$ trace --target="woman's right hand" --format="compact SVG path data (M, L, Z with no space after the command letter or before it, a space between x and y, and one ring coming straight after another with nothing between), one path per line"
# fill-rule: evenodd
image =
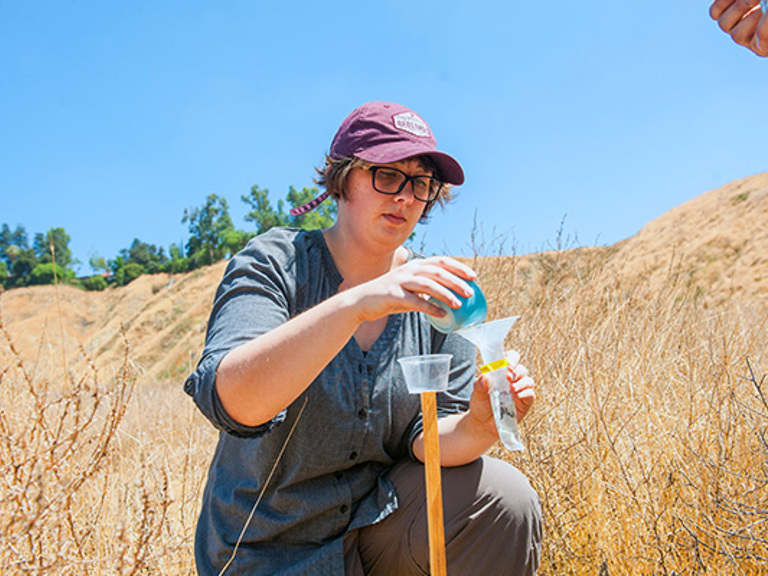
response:
M445 256L439 256L412 260L375 279L349 289L349 296L353 295L358 299L359 313L358 317L361 322L372 321L387 315L412 311L421 311L441 318L446 313L441 308L428 302L428 297L434 297L454 309L460 308L461 303L454 293L467 297L471 295L471 288L464 280L474 280L477 274L469 267L455 259Z
M464 295L468 287L465 281L474 279L476 275L472 269L450 257L433 257L408 262L375 279L348 288L260 336L238 346L225 355L217 369L216 388L225 411L235 420L243 425L254 426L267 422L296 399L341 350L364 322L376 320L390 314L417 310L436 315L444 314L443 310L427 302L425 298L432 296L454 308L460 304L451 291ZM302 362L295 362L295 350L302 350ZM324 330L325 337L317 338L318 330ZM284 366L292 366L290 371L285 371Z

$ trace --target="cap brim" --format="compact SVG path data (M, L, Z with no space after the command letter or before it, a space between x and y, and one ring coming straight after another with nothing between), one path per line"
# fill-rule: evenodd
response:
M439 173L440 179L446 183L456 186L463 184L465 179L463 170L459 163L452 157L445 153L434 150L426 150L422 147L405 145L401 144L396 147L389 145L371 147L355 154L359 158L368 162L379 163L393 163L417 156L428 156L436 163Z
M433 159L437 165L442 180L450 185L458 186L464 183L465 178L463 170L459 163L449 155L441 152L436 151L425 154Z

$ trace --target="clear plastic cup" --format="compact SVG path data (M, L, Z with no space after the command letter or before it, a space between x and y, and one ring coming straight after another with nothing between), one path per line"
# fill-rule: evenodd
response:
M455 294L461 303L460 309L454 309L433 297L428 301L446 311L446 315L440 318L428 314L428 320L433 327L437 330L444 333L451 333L461 329L480 324L485 321L487 314L487 303L484 295L478 284L473 281L466 281L473 290L473 295L468 298Z
M451 354L431 354L405 357L398 359L404 374L406 385L410 393L416 394L433 391L443 391L448 390Z

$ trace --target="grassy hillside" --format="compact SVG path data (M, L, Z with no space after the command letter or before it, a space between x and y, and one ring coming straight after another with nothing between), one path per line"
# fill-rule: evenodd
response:
M542 497L546 526L541 575L716 574L768 574L768 308L764 299L768 248L762 224L768 207L768 175L758 175L701 196L648 224L638 235L613 247L570 250L514 257L479 257L473 260L491 307L491 317L520 314L507 345L519 350L538 383L537 404L520 429L528 450L511 455L498 446L492 452L514 463L527 474ZM208 312L224 263L185 276L144 276L126 287L90 294L65 287L37 287L0 294L0 537L0 571L4 574L193 574L192 539L202 485L216 436L181 390L181 382L200 352Z

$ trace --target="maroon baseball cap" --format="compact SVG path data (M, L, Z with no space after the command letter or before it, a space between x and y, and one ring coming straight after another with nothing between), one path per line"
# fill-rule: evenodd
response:
M421 155L426 155L433 159L438 169L438 177L445 182L454 185L461 185L464 181L464 173L458 162L450 156L436 149L436 141L427 123L417 114L408 108L398 104L382 102L371 102L358 107L343 121L332 142L329 155L334 159L353 156L372 163L390 163Z
M461 185L464 181L464 173L459 163L449 155L436 150L436 141L427 123L417 114L408 108L399 104L382 102L370 102L354 110L342 123L333 139L329 154L334 159L353 156L371 163L386 164L421 155L429 156L436 164L438 172L437 177L448 184ZM329 196L326 191L310 202L290 210L290 215L297 216L313 209Z

